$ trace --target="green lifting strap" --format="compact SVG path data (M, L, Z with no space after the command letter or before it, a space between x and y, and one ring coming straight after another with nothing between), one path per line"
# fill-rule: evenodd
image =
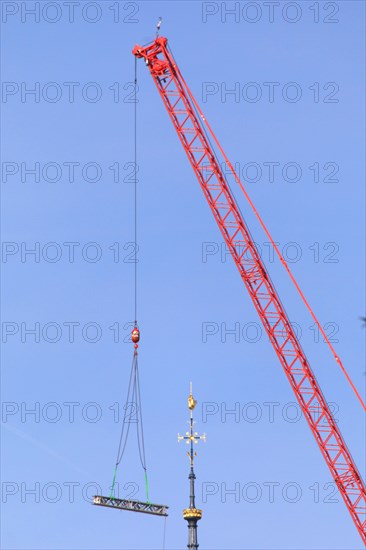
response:
M118 465L115 466L115 467L113 479L111 489L110 498L115 498L114 488L115 486L117 470Z
M146 502L149 504L151 504L149 500L149 489L148 484L147 471L146 469L144 470L145 480L146 497Z

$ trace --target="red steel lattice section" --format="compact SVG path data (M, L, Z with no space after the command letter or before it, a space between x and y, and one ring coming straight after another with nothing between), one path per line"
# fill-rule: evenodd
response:
M203 124L195 108L193 97L186 84L167 46L167 38L161 37L145 47L135 46L133 52L135 56L144 58L174 126L218 225L266 331L321 451L362 539L366 543L366 490L360 475L342 436L333 418L325 399L262 261L251 238L250 233L226 181L214 151L205 135Z

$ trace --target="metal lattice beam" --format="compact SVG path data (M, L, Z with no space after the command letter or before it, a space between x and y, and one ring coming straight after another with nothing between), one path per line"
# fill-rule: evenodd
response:
M165 505L149 503L132 500L128 500L102 496L96 495L93 499L93 505L103 506L116 509L136 512L140 512L155 515L164 516L168 516L167 510L169 507Z

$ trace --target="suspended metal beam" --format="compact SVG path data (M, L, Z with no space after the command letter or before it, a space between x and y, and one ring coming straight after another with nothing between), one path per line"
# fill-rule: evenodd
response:
M132 500L128 500L102 496L96 495L93 499L93 504L95 505L108 507L123 510L138 512L162 516L168 516L167 510L169 507L165 505L149 503Z

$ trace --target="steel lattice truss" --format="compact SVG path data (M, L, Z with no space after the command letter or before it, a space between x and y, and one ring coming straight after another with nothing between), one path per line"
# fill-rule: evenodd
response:
M315 438L357 528L362 538L366 543L366 491L360 475L325 399L263 263L251 238L250 233L226 181L215 153L205 134L202 118L195 109L195 101L179 70L167 46L167 38L161 37L145 47L135 46L132 54L144 58L177 133L221 232L277 355Z
M109 497L101 496L98 495L93 497L93 504L95 505L118 509L144 513L162 516L168 516L167 510L168 506L157 504L143 502L132 500L128 500Z

